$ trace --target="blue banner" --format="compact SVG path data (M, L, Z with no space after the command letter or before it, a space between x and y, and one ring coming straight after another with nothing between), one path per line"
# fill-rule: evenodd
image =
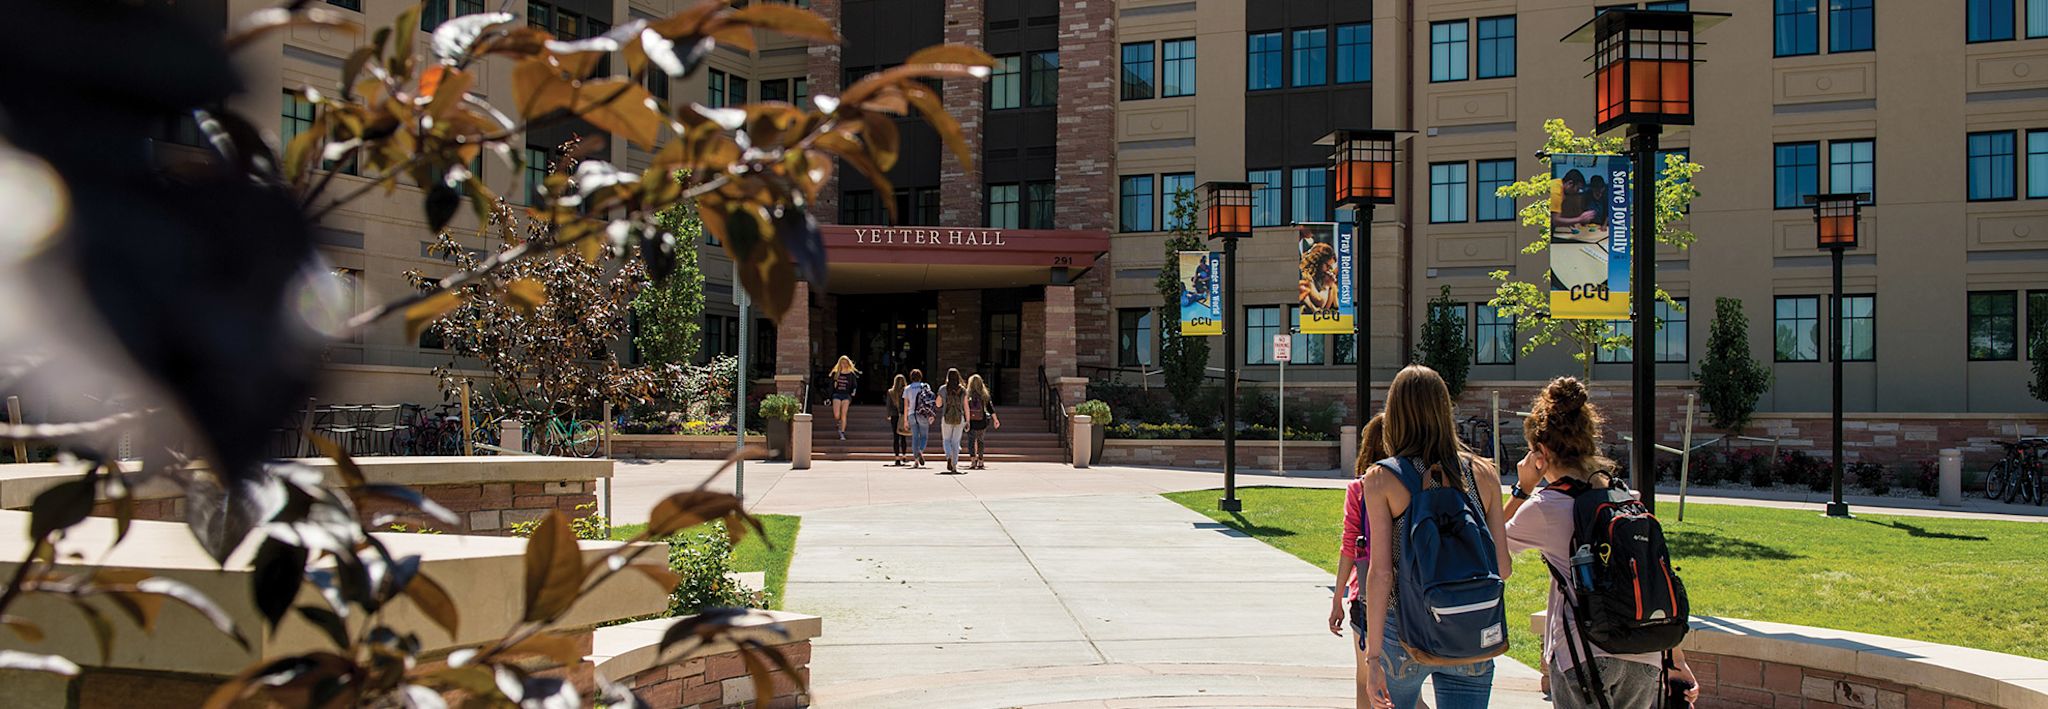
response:
M1552 154L1550 270L1551 317L1562 319L1624 319L1630 316L1631 260L1632 248L1631 213L1634 208L1633 174L1629 156L1622 155Z

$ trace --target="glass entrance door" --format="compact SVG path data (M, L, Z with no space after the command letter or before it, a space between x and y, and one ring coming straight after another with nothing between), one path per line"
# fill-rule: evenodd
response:
M896 374L907 374L912 368L923 369L929 382L932 378L936 349L936 297L929 293L844 295L838 297L839 352L852 357L864 374L856 398L858 403L880 403ZM826 366L837 359L837 353L829 356Z

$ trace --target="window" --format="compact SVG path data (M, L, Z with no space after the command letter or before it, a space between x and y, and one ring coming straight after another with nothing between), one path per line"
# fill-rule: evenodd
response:
M2030 350L2029 359L2037 359L2048 356L2048 352L2032 349L2032 344L2040 331L2048 328L2048 290L2029 290L2027 294L2027 310L2029 321L2027 333Z
M1273 337L1284 332L1281 322L1281 308L1278 306L1246 307L1245 346L1244 350L1246 354L1245 365L1276 364L1272 345Z
M1868 51L1874 49L1874 17L1873 0L1830 0L1829 11L1829 53ZM2030 31L2034 17L2031 9L2029 15Z
M1160 81L1160 96L1165 97L1192 96L1196 94L1196 40L1191 38L1162 41L1163 60Z
M328 4L351 10L361 11L361 0L326 0Z
M1022 106L1022 91L1021 56L1010 56L996 57L990 80L989 106L991 110L1012 109Z
M797 77L792 80L792 102L800 106L805 105L808 101L809 97L808 84L808 77Z
M2034 130L2027 133L2027 167L2028 182L2027 197L2032 198L2048 198L2048 130Z
M1819 25L1818 0L1774 0L1775 8L1774 37L1774 56L1780 57L1818 54L1818 29Z
M1657 362L1686 362L1691 360L1686 351L1687 338L1691 334L1686 324L1686 298L1675 298L1678 302L1677 308L1663 301L1657 301L1657 320L1664 324L1657 331Z
M482 0L427 0L421 4L420 29L425 32L431 32L441 24L454 17L484 12ZM358 6L351 9L360 9ZM451 4L453 11L451 15Z
M1282 84L1282 38L1279 32L1269 32L1248 35L1248 90L1260 90L1280 88Z
M1600 347L1596 353L1596 363L1624 363L1633 361L1633 346ZM1633 321L1624 319L1622 320L1609 320L1602 323L1602 337L1630 337L1632 342L1633 330Z
M1839 193L1865 193L1870 195L1862 204L1873 204L1875 200L1874 189L1874 141L1867 139L1832 141L1829 145L1829 191Z
M941 226L940 216L941 200L939 188L920 188L915 193L916 199L912 224L923 226Z
M727 74L721 70L711 69L708 73L708 84L707 103L709 107L716 108L727 106L726 97Z
M1874 361L1875 357L1875 300L1874 295L1844 295L1840 302L1842 349L1840 355L1843 361Z
M1783 143L1774 145L1775 163L1775 195L1774 206L1779 209L1806 208L1805 197L1819 193L1819 144L1815 142Z
M552 152L548 149L529 145L525 152L525 183L526 205L540 205L546 177L550 171Z
M2015 134L2011 131L1990 132L1968 134L1968 168L1967 189L1969 201L1982 201L2012 199L2015 194Z
M317 106L299 94L289 90L284 90L280 129L281 142L287 145L298 135L312 129L317 111ZM350 155L345 163L331 160L322 160L321 169L336 171L343 174L354 175L358 174L358 162L356 156ZM193 126L193 131L197 133L196 122Z
M1657 2L1649 2L1645 3L1644 9L1654 11L1671 11L1682 12L1689 11L1689 0L1665 0Z
M1299 320L1299 306L1287 306L1287 319L1283 325L1283 329L1292 332L1290 341L1290 357L1288 365L1311 365L1324 364L1326 357L1325 346L1327 338L1319 334L1303 334L1293 331Z
M1478 27L1477 50L1477 79L1512 77L1516 75L1516 16L1507 16L1478 18L1477 23Z
M1155 343L1153 319L1153 310L1146 308L1118 309L1118 367L1148 367L1153 364Z
M1514 364L1517 348L1515 328L1516 322L1513 317L1502 315L1497 307L1483 303L1475 304L1474 355L1476 364Z
M1967 0L1967 42L1980 42L2012 40L2014 36L2014 5L2012 0Z
M668 74L657 66L649 62L643 79L646 88L653 97L665 103L671 99L670 88L671 80ZM764 99L766 95L766 89L764 85Z
M985 347L984 360L1000 368L1017 368L1021 360L1021 314L1015 312L989 313L986 319Z
M986 226L993 228L1018 228L1020 220L1020 203L1019 186L1015 184L988 186L987 215Z
M1153 98L1154 46L1151 42L1126 44L1122 45L1122 84L1121 99L1126 100L1148 99Z
M1174 230L1193 227L1199 215L1190 215L1187 220L1176 220L1175 213L1180 195L1185 192L1194 204L1199 205L1199 196L1196 192L1195 177L1193 173L1164 174L1161 178L1161 188L1162 228L1166 230Z
M1515 181L1514 171L1515 163L1514 159L1478 160L1475 201L1478 221L1514 221L1517 215L1513 198L1498 195L1498 189Z
M1057 52L1035 52L1027 54L1027 105L1033 107L1044 107L1056 105L1057 101L1059 58Z
M760 83L760 97L762 101L788 102L789 98L788 88L789 84L788 80L780 79L764 80ZM651 69L650 73L660 70L657 68Z
M2026 9L2026 37L2033 38L2048 37L2048 0L2027 0Z
M1125 176L1120 179L1119 224L1120 232L1149 232L1154 230L1155 198L1153 187L1154 177L1149 175Z
M1282 210L1281 171L1277 169L1248 171L1247 181L1253 183L1252 226L1277 226L1282 224Z
M1973 292L1968 295L1968 358L1974 361L1997 360L2013 360L2016 356L2017 297L2013 291Z
M1336 59L1336 83L1342 84L1371 82L1372 73L1372 25L1368 23L1337 26L1336 31L1337 36Z
M1332 337L1332 347L1333 355L1330 363L1338 365L1355 365L1357 361L1355 334L1339 334Z
M859 225L879 224L882 220L873 192L869 190L854 190L843 193L841 223Z
M1467 221L1467 209L1466 198L1468 167L1464 162L1450 163L1435 163L1430 165L1431 192L1430 197L1430 223L1454 223Z
M1292 202L1291 217L1293 222L1312 222L1329 221L1331 196L1327 187L1328 168L1321 167L1291 169L1290 195Z
M1299 87L1324 85L1327 81L1328 53L1328 31L1322 28L1293 30L1292 75L1292 86Z
M730 105L737 106L747 104L750 100L748 79L736 76L729 78L728 87L728 94Z
M1775 359L1780 362L1810 362L1819 360L1819 327L1818 310L1819 298L1815 296L1782 296L1775 299L1775 323L1774 327Z
M1431 53L1430 82L1462 81L1468 79L1468 26L1465 20L1431 23Z
M1055 229L1055 218L1054 183L1050 181L1024 182L1024 204L1023 221L1020 226L1027 229Z

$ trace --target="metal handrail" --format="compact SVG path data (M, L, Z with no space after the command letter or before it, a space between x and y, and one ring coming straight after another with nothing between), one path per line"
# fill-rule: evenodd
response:
M1040 366L1037 371L1037 376L1040 387L1042 416L1060 441L1063 455L1071 460L1072 452L1071 428L1068 409L1062 400L1059 390L1047 377L1044 367Z

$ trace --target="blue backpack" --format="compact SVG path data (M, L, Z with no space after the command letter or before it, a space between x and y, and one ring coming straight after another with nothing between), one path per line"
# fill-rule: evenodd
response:
M1465 493L1447 483L1425 488L1424 478L1407 459L1389 458L1378 464L1394 472L1411 494L1405 517L1405 539L1396 568L1398 601L1399 642L1415 661L1431 665L1462 665L1484 660L1503 654L1508 647L1505 621L1504 584L1498 569L1496 549L1483 512ZM1439 467L1431 471L1443 475Z

